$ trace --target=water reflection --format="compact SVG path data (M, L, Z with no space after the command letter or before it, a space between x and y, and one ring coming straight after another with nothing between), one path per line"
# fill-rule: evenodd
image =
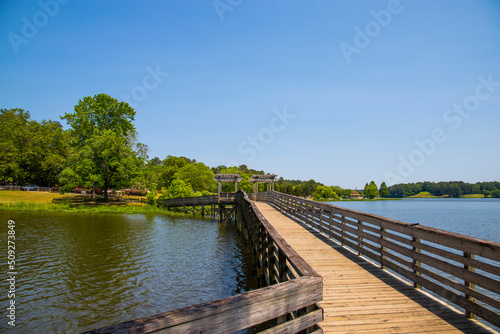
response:
M0 332L13 333L38 333L42 332L75 333L224 297L249 290L256 285L251 278L251 250L245 246L234 225L217 223L213 221L183 218L171 218L159 215L124 215L0 212L0 235L7 236L7 219L16 220L17 254L18 263L17 324L14 330L4 320L0 324ZM7 294L0 295L0 305L8 305ZM0 279L5 282L7 270L1 270ZM1 238L2 249L6 249L6 238Z

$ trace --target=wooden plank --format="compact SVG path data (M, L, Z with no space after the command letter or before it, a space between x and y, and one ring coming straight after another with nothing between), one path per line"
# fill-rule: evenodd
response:
M315 304L322 299L322 279L317 277L301 277L294 280L222 299L160 314L94 330L86 333L99 334L115 333L128 331L130 333L147 333L167 329L169 333L215 333L237 331L275 318L303 307Z
M300 204L320 207L322 210L342 214L355 220L359 220L409 235L413 237L422 239L446 246L463 250L464 246L471 250L471 253L488 258L496 261L500 261L500 243L492 242L450 232L429 227L413 224L403 222L372 214L364 213L353 210L337 207L331 204L319 203L310 200L300 199ZM284 197L291 196L286 194L279 194Z
M271 328L260 333L267 334L295 333L296 333L309 328L315 325L323 320L323 309L320 308L314 311L298 317L292 320Z
M387 323L388 317L397 324L393 333L414 332L416 322L431 333L431 328L444 332L456 332L485 333L484 328L423 293L395 278L387 279L383 271L332 242L311 227L305 227L291 220L265 203L256 203L261 211L283 237L324 279L323 301L319 304L324 308L324 321L320 324L324 331L337 333L339 328L344 328L348 332L362 332L366 329L372 332L387 333ZM368 233L367 230L377 230L373 226L363 223L362 229L354 231L349 222L344 229L363 238L363 247L359 247L360 241L349 234L344 240L347 246L376 261L381 260L376 247L363 237L375 242L378 236ZM388 231L383 233L389 240L383 242L388 249L382 253L388 257L385 261L390 269L403 267L390 259L394 256L392 248L404 248L408 254L418 253L414 248L420 247L421 243L405 239L404 246L391 239L404 237ZM408 265L408 269L393 270L411 279L418 277L422 279L419 274L420 267L416 263L399 258L404 263ZM352 317L357 315L365 325L356 325L344 327L337 326L340 320L331 316L335 314ZM321 218L330 225L339 224L329 219L329 212L323 211ZM435 287L441 288L444 295L448 293L438 283L433 283ZM465 296L454 295L465 301ZM412 271L415 266L419 268L416 273ZM400 312L409 312L407 317ZM333 234L331 227L327 234ZM291 216L291 209L286 213ZM422 285L427 282L419 281ZM425 256L432 257L430 253ZM460 321L460 326L456 325Z

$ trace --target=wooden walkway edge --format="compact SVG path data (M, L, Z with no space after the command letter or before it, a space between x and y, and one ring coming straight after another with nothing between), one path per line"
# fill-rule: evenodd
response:
M325 333L499 333L486 328L475 320L468 319L429 295L400 280L366 260L358 256L320 233L285 216L268 204L256 201L257 208L294 250L322 276L324 285L323 300L319 305L324 308L324 321L319 324Z

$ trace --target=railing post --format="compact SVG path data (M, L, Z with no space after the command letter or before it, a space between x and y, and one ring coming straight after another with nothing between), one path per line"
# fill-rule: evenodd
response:
M464 280L464 284L466 288L468 288L472 290L476 290L476 285L471 283L466 280ZM477 319L477 315L471 312L470 310L466 309L465 312L466 317L469 318L473 319ZM465 294L466 299L474 303L477 302L475 298L466 293ZM475 272L475 268L466 264L464 264L464 269L473 272ZM464 257L470 259L474 259L474 254L464 252Z
M345 233L345 228L346 224L345 219L345 215L342 215L342 224L341 239L341 243L343 247L345 244L345 238L346 240Z
M323 210L320 206L318 209L319 219L318 224L319 222L319 231L320 233L324 233L325 230L323 226Z
M268 260L269 266L269 271L270 283L271 285L279 283L279 275L276 269L276 265L277 261L276 256L276 247L273 239L268 240L268 250L269 262Z
M278 258L279 264L278 262L279 278L279 282L283 282L287 281L287 271L288 269L287 264L287 260L284 254L280 248L279 252L279 256Z
M262 256L262 276L263 286L267 286L270 285L269 272L269 252L268 235L267 231L264 226L260 224L262 243L262 250L261 248Z
M362 254L361 250L363 247L363 238L360 234L363 230L363 221L359 220L358 221L358 255L361 256Z
M385 259L387 259L387 256L382 254L386 251L387 251L387 247L383 246L384 240L387 240L387 237L382 234L385 232L386 232L386 228L385 228L381 226L380 229L381 233L380 231L381 238L380 245L381 263L381 269L386 269L386 266L383 264Z
M418 270L418 269L416 268L421 266L421 261L418 261L413 258L413 273L418 276L422 275L421 274ZM413 237L412 238L413 244L420 243L421 240L419 238ZM422 289L422 286L416 282L414 280L414 288L418 289ZM414 245L415 246L412 246L413 251L417 253L420 253L421 251L419 248Z

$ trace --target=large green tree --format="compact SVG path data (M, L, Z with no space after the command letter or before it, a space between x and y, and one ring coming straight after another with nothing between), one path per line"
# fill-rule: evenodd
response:
M135 148L135 139L136 131L133 123L135 111L128 103L119 101L106 94L85 97L76 104L72 113L60 117L68 122L71 141L72 153L67 166L61 176L61 181L66 184L66 189L79 185L92 188L94 196L96 188L102 188L106 202L108 198L108 189L125 186L128 180L137 176L138 166L137 152Z
M161 173L159 177L158 189L163 188L168 188L173 180L175 179L174 175L182 168L188 164L189 164L190 159L183 157L178 157L169 155L163 160L162 164Z
M52 186L56 184L68 153L67 134L63 129L60 123L48 120L38 122L30 119L30 113L18 108L9 110L3 109L0 113L0 152L0 179L6 182L15 182L21 185L29 183L34 183L40 186Z
M215 175L210 168L203 163L199 162L195 163L187 164L181 168L174 174L174 178L182 180L185 182L190 184L195 192L206 190L204 191L214 192L217 188L217 182L213 179Z
M174 179L168 188L163 188L162 193L159 198L159 200L166 199L179 198L192 197L196 195L192 188L190 184L183 181L179 179Z
M384 198L388 196L389 194L389 190L385 182L382 182L381 187L380 185L379 193L380 197Z
M322 199L329 199L333 198L334 199L338 199L338 195L334 192L332 188L327 186L318 186L313 194L313 196L315 200Z
M0 115L0 152L0 176L4 182L15 182L22 185L27 177L29 162L29 134L27 130L30 117L29 112L17 108L15 109L2 109Z
M378 195L378 188L374 181L371 181L370 184L366 184L365 187L364 191L363 191L366 197L370 198L368 199L373 199L377 197Z

